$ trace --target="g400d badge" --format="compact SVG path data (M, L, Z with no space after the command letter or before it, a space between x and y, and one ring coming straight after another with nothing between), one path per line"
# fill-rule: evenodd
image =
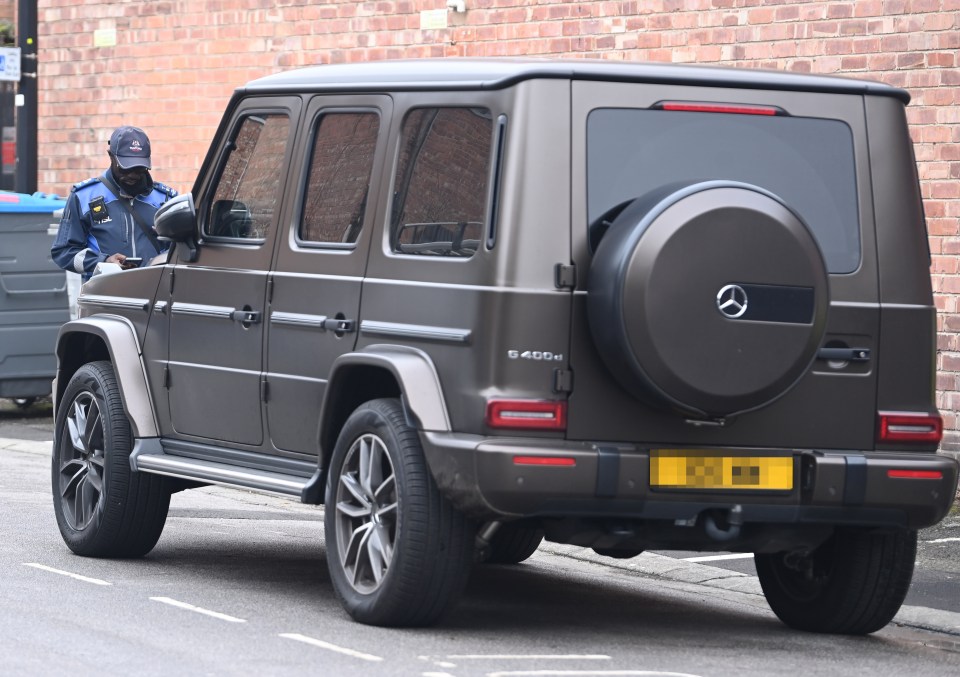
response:
M508 359L521 359L539 361L563 361L564 357L562 354L549 351L517 350L508 350Z

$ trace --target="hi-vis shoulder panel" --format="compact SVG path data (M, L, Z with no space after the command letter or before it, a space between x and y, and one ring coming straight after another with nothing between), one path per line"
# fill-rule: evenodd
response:
M153 184L154 189L158 190L162 192L169 198L177 196L178 192L174 189L163 184L155 181Z
M70 192L75 192L79 190L89 186L100 182L100 177L93 177L86 180L73 185Z

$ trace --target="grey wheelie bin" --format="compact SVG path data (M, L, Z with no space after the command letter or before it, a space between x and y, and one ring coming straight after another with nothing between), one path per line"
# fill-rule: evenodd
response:
M0 192L0 397L15 399L20 404L26 404L51 393L51 383L56 371L55 343L61 325L70 319L66 274L52 262L50 251L55 231L56 219L53 213L64 208L65 201L56 197Z

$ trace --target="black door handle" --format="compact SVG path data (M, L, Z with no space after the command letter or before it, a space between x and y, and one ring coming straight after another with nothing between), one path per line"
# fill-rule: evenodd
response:
M327 318L322 322L323 329L341 333L345 333L354 331L355 322L354 320L331 318Z
M248 326L252 324L259 323L261 320L261 313L258 311L243 309L245 310L234 310L231 314L231 320L238 321L242 324Z
M866 348L846 348L833 347L829 348L821 348L817 356L819 360L835 361L866 362L870 360L870 349Z

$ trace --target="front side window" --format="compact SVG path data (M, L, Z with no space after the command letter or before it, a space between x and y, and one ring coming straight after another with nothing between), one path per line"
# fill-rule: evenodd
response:
M289 122L287 114L260 114L244 117L231 144L215 191L209 220L204 229L205 236L210 237L263 241L272 227L281 199L280 190L284 164L284 157L289 134Z
M425 108L412 110L403 121L393 199L391 237L392 251L402 254L469 258L476 252L485 233L493 122L489 110L473 108Z
M299 241L307 243L355 243L362 227L370 183L379 128L379 116L373 112L326 113L319 119L315 136L298 235Z

